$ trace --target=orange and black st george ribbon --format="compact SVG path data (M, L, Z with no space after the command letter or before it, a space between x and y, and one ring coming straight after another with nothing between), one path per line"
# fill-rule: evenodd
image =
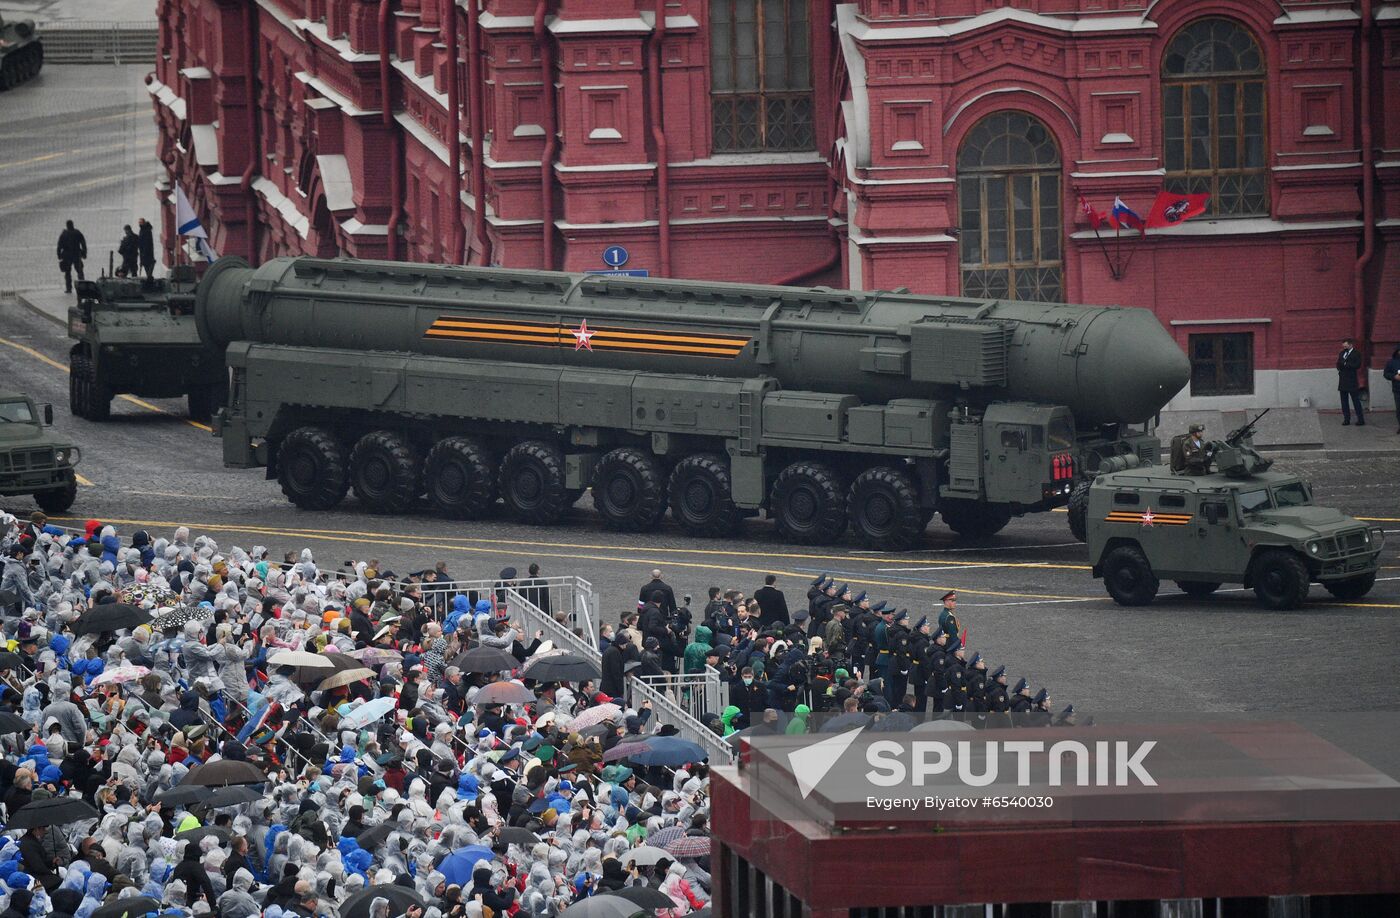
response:
M467 340L491 343L550 347L592 351L613 351L733 359L741 353L751 339L741 336L607 326L592 327L585 318L576 326L554 323L528 322L455 315L440 315L424 333L426 339Z
M1131 523L1146 527L1151 527L1159 525L1186 525L1193 519L1193 515L1189 513L1155 512L1149 507L1146 511L1126 511L1114 510L1109 513L1105 520L1111 522Z

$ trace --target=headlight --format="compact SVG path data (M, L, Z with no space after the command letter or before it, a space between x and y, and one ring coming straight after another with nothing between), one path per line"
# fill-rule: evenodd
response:
M1307 542L1307 549L1311 554L1316 555L1320 553L1320 543L1315 540Z
M66 464L67 460L67 451L63 449L59 449L55 451L55 462L60 465Z

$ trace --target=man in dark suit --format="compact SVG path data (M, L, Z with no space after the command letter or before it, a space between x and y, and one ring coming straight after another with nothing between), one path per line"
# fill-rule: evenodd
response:
M1349 426L1351 422L1351 407L1354 406L1357 419L1357 426L1365 426L1365 420L1360 395L1359 372L1361 368L1361 356L1351 339L1345 339L1336 363L1338 375L1338 387L1343 417L1343 426Z
M784 593L775 586L777 577L771 573L765 576L765 585L754 593L754 598L759 603L760 611L760 628L766 628L774 624L785 626L790 623L790 617Z

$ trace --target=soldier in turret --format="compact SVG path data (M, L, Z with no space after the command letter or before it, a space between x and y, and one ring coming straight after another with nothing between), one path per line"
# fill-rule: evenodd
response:
M1194 423L1189 426L1189 433L1184 445L1183 456L1187 472L1193 475L1201 475L1206 474L1209 462L1209 455L1204 435L1204 424Z

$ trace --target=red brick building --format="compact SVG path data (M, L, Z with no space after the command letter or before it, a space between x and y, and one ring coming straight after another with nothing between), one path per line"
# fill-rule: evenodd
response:
M1400 2L1391 0L774 0L160 0L161 52L150 86L161 131L160 156L206 220L216 251L259 259L299 252L573 270L603 269L603 249L620 244L631 256L624 267L660 275L1126 304L1152 307L1194 359L1194 380L1172 407L1334 404L1337 343L1349 333L1370 341L1377 366L1400 339L1400 86ZM1103 210L1118 196L1143 216L1160 188L1210 192L1211 212L1180 226L1121 240L1091 231L1077 204L1080 194Z

